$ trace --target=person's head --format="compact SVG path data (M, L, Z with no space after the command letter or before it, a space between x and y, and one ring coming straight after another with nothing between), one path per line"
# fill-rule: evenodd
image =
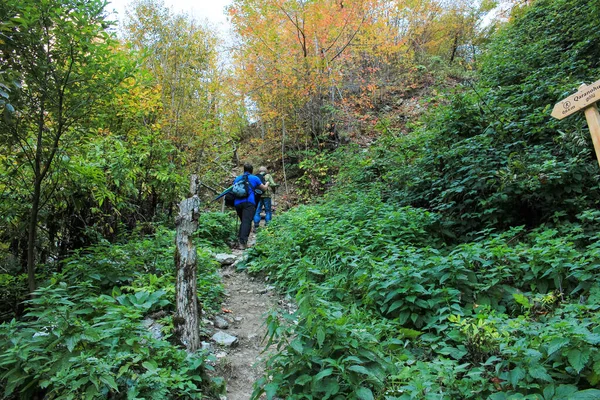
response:
M245 163L243 167L244 168L244 172L253 173L253 168L252 164L248 163Z
M263 175L268 173L268 170L266 166L260 166L259 169L259 174L263 174Z

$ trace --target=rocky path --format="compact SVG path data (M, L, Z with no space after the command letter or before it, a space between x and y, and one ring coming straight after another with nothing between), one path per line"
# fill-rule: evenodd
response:
M251 277L244 271L237 271L233 265L224 265L221 274L225 288L225 297L222 307L224 312L215 318L213 331L217 336L213 335L210 345L217 358L216 374L225 378L227 387L226 400L247 400L251 397L254 382L260 378L264 371L264 362L268 355L263 352L265 345L263 339L267 330L265 322L267 312L281 304L280 298L264 280ZM232 344L228 344L225 339L221 344L216 343L222 338L226 339L228 334L238 339ZM238 259L243 256L242 251L233 250L233 255ZM234 341L230 337L229 342Z

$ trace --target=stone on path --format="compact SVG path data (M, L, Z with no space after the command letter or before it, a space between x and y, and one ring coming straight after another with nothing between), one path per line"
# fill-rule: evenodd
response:
M218 262L222 265L230 265L234 263L237 259L237 258L234 254L218 253L220 254L216 254L213 256L217 262Z
M228 329L229 327L229 323L225 318L218 316L217 315L214 319L214 324L216 328L223 329Z
M231 347L237 344L238 342L238 338L234 336L221 331L220 331L216 333L210 338L218 344L224 346Z
M221 351L217 353L216 352L215 356L218 360L219 359L227 357L228 354L226 352L222 351Z

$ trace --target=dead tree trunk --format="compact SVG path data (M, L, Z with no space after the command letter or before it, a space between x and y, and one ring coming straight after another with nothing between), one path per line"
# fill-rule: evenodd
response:
M192 242L192 237L198 226L200 201L196 193L197 187L196 176L192 176L192 182L190 190L190 197L182 201L179 206L179 214L176 220L177 231L176 236L176 248L175 261L177 270L176 293L176 314L173 320L176 335L189 352L194 352L200 347L199 318L201 307L198 303L197 290L197 255L196 248Z

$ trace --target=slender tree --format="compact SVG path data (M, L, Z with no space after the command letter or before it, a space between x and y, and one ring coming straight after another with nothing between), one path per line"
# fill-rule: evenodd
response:
M0 56L1 72L16 75L19 82L18 88L11 93L11 108L1 124L3 150L13 154L18 153L23 163L19 166L29 171L21 176L30 178L27 245L27 267L29 291L35 290L36 246L40 211L54 195L58 182L53 178L57 159L67 159L69 147L90 133L87 125L94 113L94 106L99 100L109 95L112 87L118 82L114 74L120 70L111 66L111 54L112 38L106 31L107 26L103 12L106 2L102 0L79 1L75 0L22 0L1 6L3 38L0 42Z

